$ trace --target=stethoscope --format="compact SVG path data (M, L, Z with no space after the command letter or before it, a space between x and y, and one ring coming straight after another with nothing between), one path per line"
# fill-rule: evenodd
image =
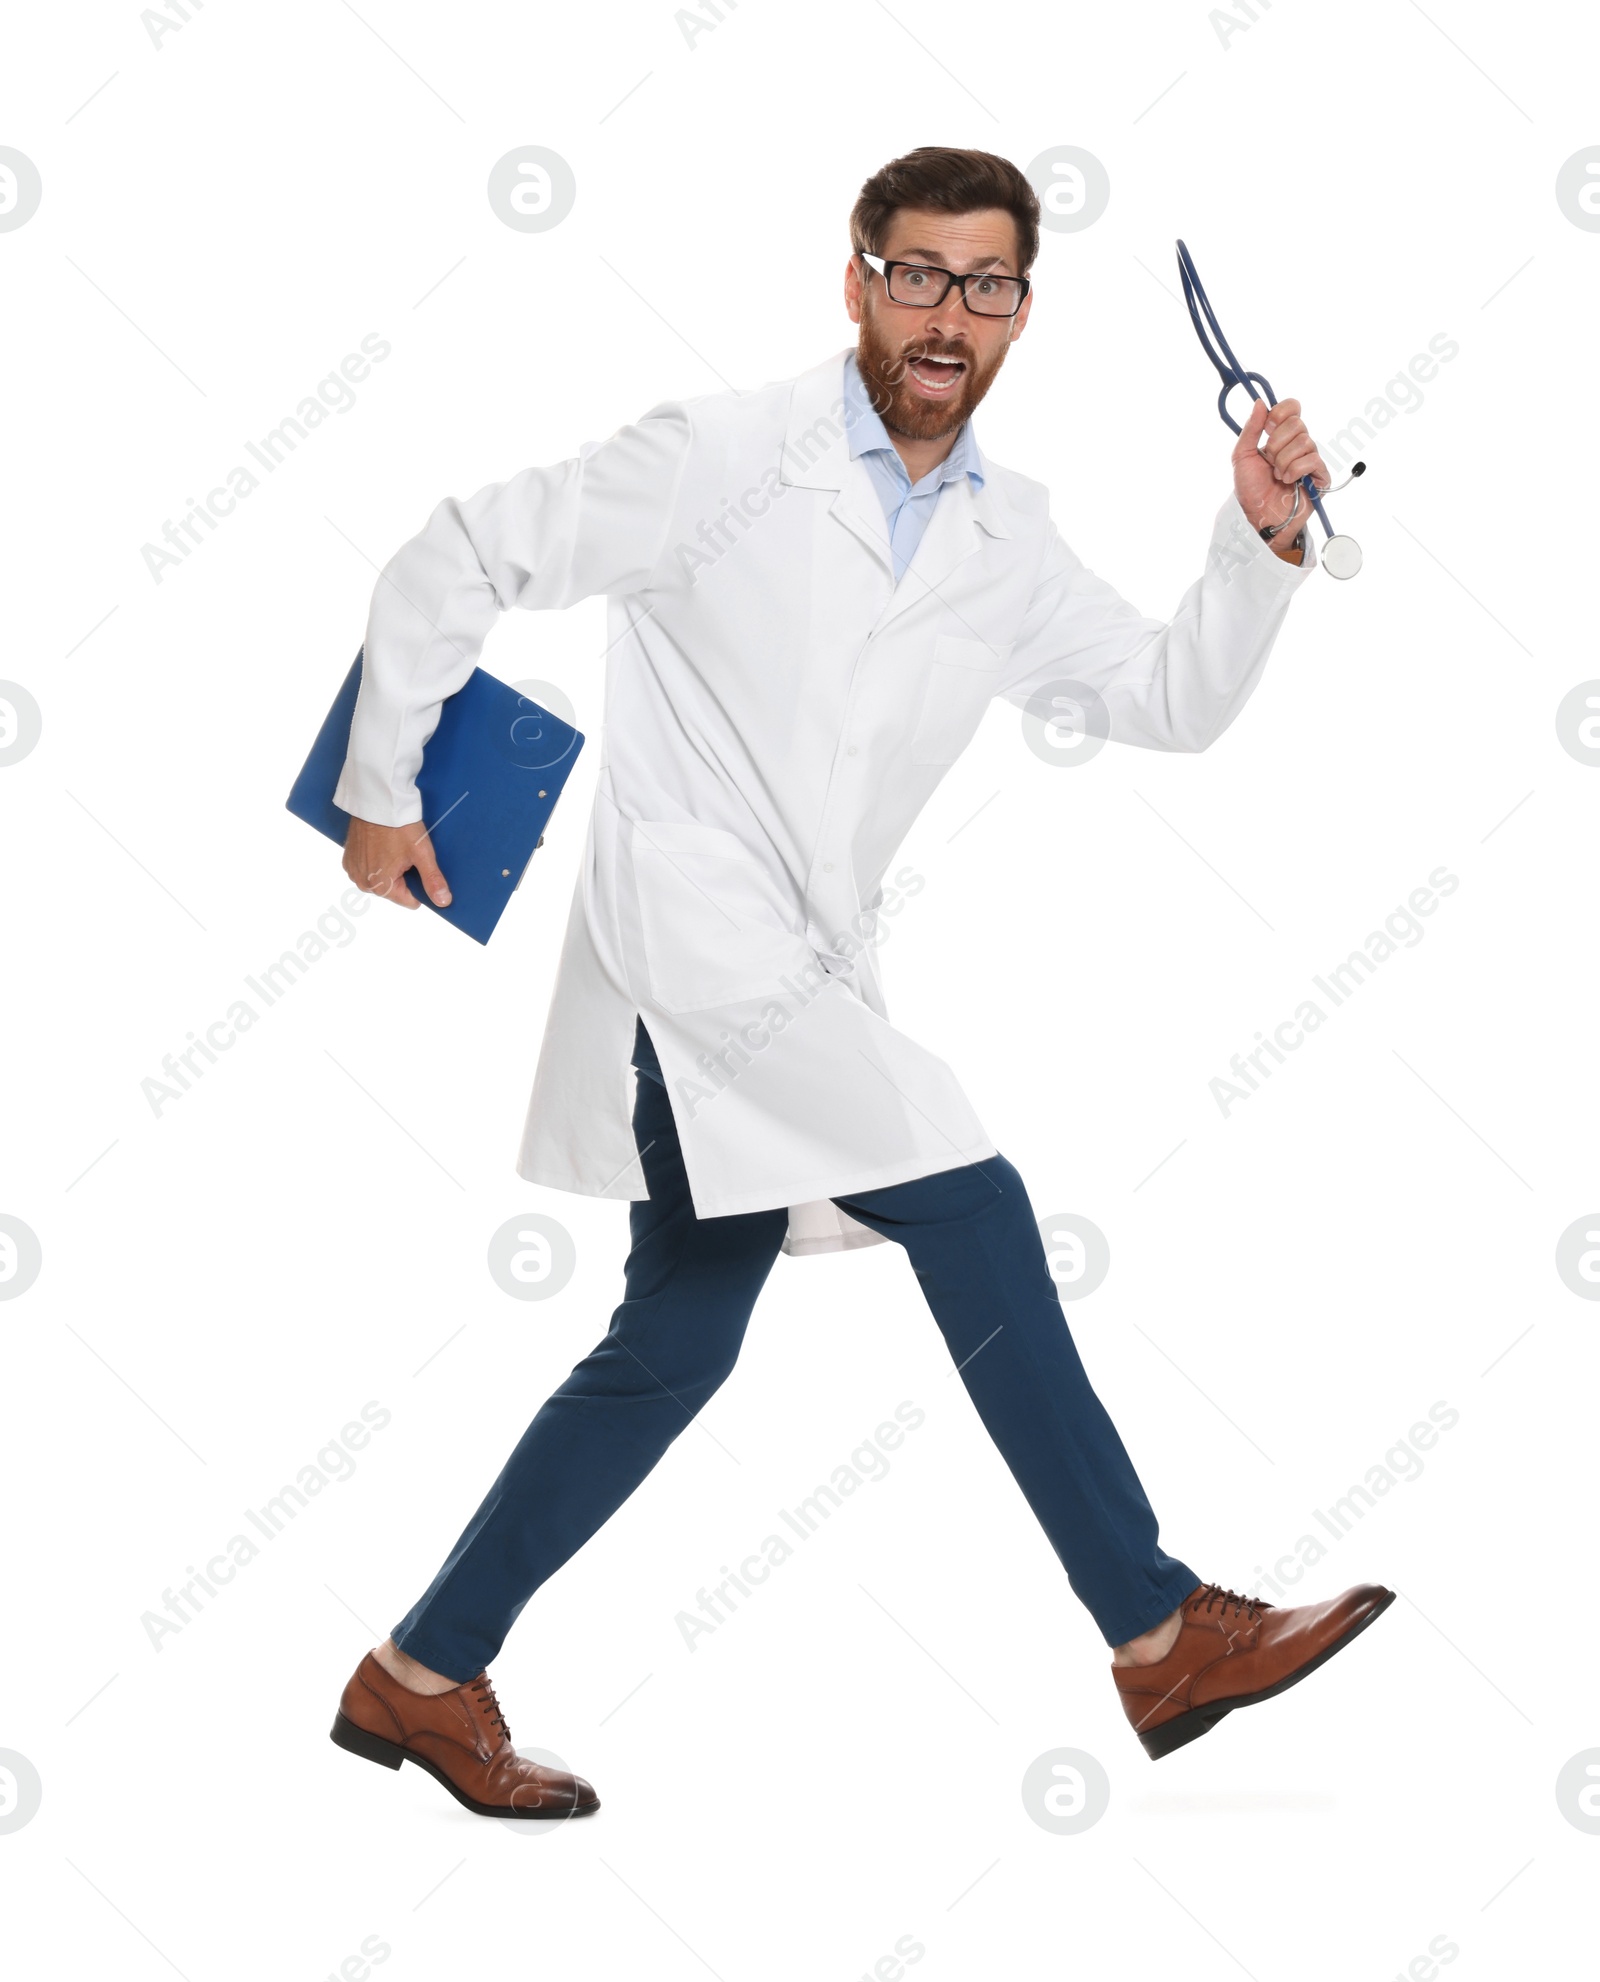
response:
M1253 400L1264 396L1268 407L1278 404L1272 388L1265 376L1247 371L1237 361L1222 331L1185 244L1180 238L1176 244L1181 279L1188 310L1202 346L1223 382L1217 403L1221 419L1236 436L1243 430L1228 412L1227 399L1234 386L1242 385ZM1312 476L1308 473L1297 487L1295 507L1282 529L1300 514L1299 494L1302 488L1325 531L1326 539L1321 561L1331 577L1349 579L1362 569L1362 552L1353 537L1334 533ZM1323 493L1337 493L1366 471L1366 463L1357 461L1346 479ZM1222 354L1220 358L1207 335L1206 324Z

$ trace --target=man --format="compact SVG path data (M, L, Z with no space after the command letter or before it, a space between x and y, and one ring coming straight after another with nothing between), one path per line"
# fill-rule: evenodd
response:
M844 297L858 344L789 383L665 404L577 458L443 504L385 569L372 600L363 681L337 801L351 816L344 867L359 887L415 908L401 875L414 865L434 902L448 902L413 782L442 700L463 685L500 610L560 607L599 592L609 597L605 756L518 1167L531 1182L632 1201L625 1296L604 1339L543 1406L428 1589L347 1684L332 1734L343 1747L395 1768L410 1758L476 1812L515 1819L580 1814L599 1806L588 1783L518 1757L485 1671L530 1595L607 1520L731 1371L751 1309L779 1251L815 1252L893 1240L904 1247L971 1397L1113 1653L1113 1678L1146 1750L1159 1757L1307 1675L1393 1601L1378 1585L1288 1611L1232 1594L1165 1553L1136 1471L1077 1359L1022 1181L989 1140L948 1067L887 1024L871 939L896 848L992 701L1100 697L1120 740L1158 749L1205 749L1252 693L1291 597L1315 566L1300 477L1329 478L1294 400L1251 408L1202 573L1168 623L1144 618L1086 569L1051 526L1045 490L983 456L969 421L1029 318L1039 203L1014 165L982 152L922 148L873 175L855 204ZM742 257L743 277L779 306L799 294L805 270L781 248Z

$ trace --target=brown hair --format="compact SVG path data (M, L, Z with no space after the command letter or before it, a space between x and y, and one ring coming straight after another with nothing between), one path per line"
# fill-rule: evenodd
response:
M862 187L849 219L853 249L877 253L896 211L906 208L927 208L957 215L991 208L1008 211L1014 219L1018 236L1019 273L1026 274L1039 252L1039 201L1027 177L1010 161L985 151L923 146L881 167Z

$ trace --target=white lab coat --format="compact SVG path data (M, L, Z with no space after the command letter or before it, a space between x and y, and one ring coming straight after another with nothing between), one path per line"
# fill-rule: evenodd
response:
M1080 562L1051 524L1044 488L985 459L981 490L964 477L944 489L911 565L895 584L878 493L843 433L842 352L793 381L662 405L577 457L442 504L386 567L372 598L360 695L336 803L376 824L407 824L422 817L414 779L442 700L463 685L499 612L608 595L607 664L598 787L517 1167L530 1182L595 1196L646 1196L630 1128L634 1015L642 1015L664 1071L698 1216L790 1208L789 1250L814 1253L873 1241L827 1200L982 1160L996 1151L948 1065L888 1023L871 939L901 840L997 695L1021 707L1043 685L1073 679L1105 698L1114 739L1163 750L1202 750L1233 720L1257 683L1290 598L1316 565L1281 561L1253 531L1231 491L1218 513L1203 570L1168 623L1142 616Z

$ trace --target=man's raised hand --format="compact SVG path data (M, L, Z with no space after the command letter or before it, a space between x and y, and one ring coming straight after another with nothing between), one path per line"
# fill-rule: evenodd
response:
M1296 487L1304 475L1312 475L1319 492L1328 487L1332 478L1300 415L1300 403L1289 398L1268 409L1264 400L1256 399L1233 451L1232 460L1236 495L1253 528L1283 524L1293 511ZM1299 522L1308 520L1312 511L1301 494Z

